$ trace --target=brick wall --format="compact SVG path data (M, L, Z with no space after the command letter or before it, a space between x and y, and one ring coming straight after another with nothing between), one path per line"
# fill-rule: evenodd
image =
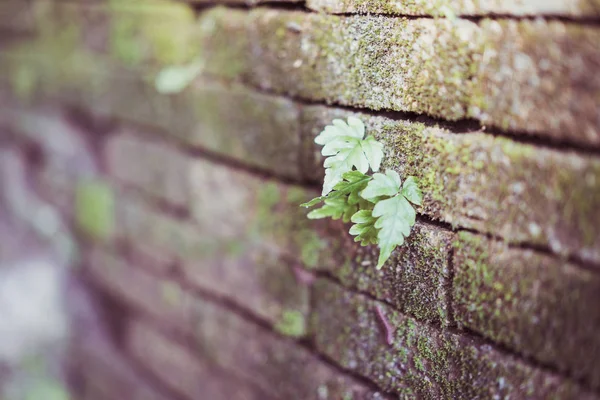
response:
M0 5L0 147L26 157L35 148L41 155L29 173L37 194L55 206L77 231L82 276L95 296L105 304L113 350L75 340L72 355L78 378L77 398L85 400L124 399L441 399L600 398L600 11L598 0L511 1L409 1L371 0L245 1L191 0L4 0ZM323 176L322 159L313 139L334 117L361 117L370 133L386 145L384 167L419 179L425 198L410 238L379 271L374 268L377 249L357 247L341 223L309 221L297 205L317 194ZM111 188L116 203L100 226L115 225L110 235L92 235L76 210L75 194L90 177ZM180 94L158 94L152 78L164 68L196 59L205 62L204 72Z

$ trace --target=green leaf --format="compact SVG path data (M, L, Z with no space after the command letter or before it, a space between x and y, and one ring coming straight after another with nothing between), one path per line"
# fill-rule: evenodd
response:
M326 196L319 196L321 197L314 198L311 200L307 202L300 204L300 206L305 208L309 208L323 201L328 197Z
M418 186L417 182L415 177L409 176L405 181L402 188L402 195L413 204L420 205L422 204L422 193Z
M344 222L348 222L350 219L352 214L356 211L357 207L354 205L347 204L347 200L344 196L340 198L328 199L324 200L325 204L320 208L312 211L306 216L310 219L320 219L330 217L335 220L343 217Z
M375 172L379 171L380 166L383 158L383 144L379 142L372 136L368 136L365 140L361 141L361 147L367 159L372 170Z
M367 184L372 178L358 171L352 171L342 175L344 180L335 185L332 191L327 194L328 195L318 197L300 205L302 207L309 208L327 199L332 199L339 198L346 195L350 195L350 199L349 204L357 204L359 199L358 197L358 193L365 188Z
M356 236L354 240L357 242L360 241L363 246L370 244L377 244L377 235L378 231L375 227L376 218L372 217L372 210L362 210L357 212L352 216L351 221L355 224L350 229L349 233L354 236Z
M196 59L190 64L182 66L173 66L167 67L160 71L155 80L155 87L158 92L162 94L169 94L178 93L184 90L192 81L198 77L204 67L204 60L200 59Z
M361 195L364 199L372 201L382 196L394 196L399 192L401 183L399 175L394 170L387 170L385 174L379 173L375 173L373 176L373 180L367 185L366 189L362 191Z
M371 167L374 171L378 170L383 156L383 146L371 136L364 140L365 128L363 122L355 117L349 117L347 123L339 119L334 120L331 125L326 126L322 132L315 139L315 143L323 145L322 155L327 156L323 164L326 169L322 195L327 195L343 178L343 174L354 169L364 174Z
M394 197L377 202L371 215L378 218L374 226L379 229L378 236L378 242L380 249L380 253L376 269L380 269L396 247L404 243L404 238L410 234L410 228L415 224L416 213L411 204L401 194Z

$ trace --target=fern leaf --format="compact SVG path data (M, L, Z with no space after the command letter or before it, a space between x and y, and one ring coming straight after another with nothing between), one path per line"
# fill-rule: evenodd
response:
M377 244L377 237L378 231L375 225L377 219L372 216L372 210L362 210L357 212L352 216L351 221L355 224L350 229L349 233L354 236L356 236L354 240L357 242L360 241L362 246L365 246L369 244Z
M404 238L410 234L411 227L415 224L416 212L412 206L405 197L400 194L391 198L379 201L373 209L372 216L378 218L374 226L379 229L377 238L380 249L380 253L376 269L380 269L390 256L395 247L404 244Z
M320 208L312 211L306 216L310 219L320 219L330 217L335 220L342 218L344 222L349 222L351 217L357 210L357 206L348 204L346 198L340 197L341 198L327 199L324 202L326 203Z
M405 181L402 187L402 195L413 204L420 205L422 204L422 193L418 186L417 182L415 177L409 176Z
M323 145L322 155L327 156L324 163L326 170L322 195L326 195L333 190L336 185L343 180L343 175L354 168L364 174L371 168L374 172L378 170L383 156L383 146L371 136L364 139L365 127L360 119L350 116L347 123L342 120L337 119L333 121L332 125L328 125L315 139L315 143Z
M361 195L364 199L373 201L382 196L395 196L400 190L401 180L398 174L392 170L387 170L385 174L380 173L376 173L373 175L373 179L367 186Z

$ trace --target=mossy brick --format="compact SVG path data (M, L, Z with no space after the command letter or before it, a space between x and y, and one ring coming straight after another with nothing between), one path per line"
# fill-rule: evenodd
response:
M195 160L191 175L193 185L191 202L192 216L198 228L197 237L189 237L190 241L187 247L194 250L184 262L184 271L189 281L202 288L233 299L275 325L279 325L285 312L294 311L306 315L308 308L308 288L296 281L292 267L299 262L298 246L303 246L304 232L308 232L308 221L303 210L298 205L309 197L303 189L285 185L205 160Z
M297 263L292 256L286 256L288 249L280 247L302 239L307 235L292 229L291 223L300 219L288 216L290 205L282 204L284 211L277 214L278 196L289 192L283 185L279 187L273 182L261 190L261 180L246 173L241 174L242 183L238 188L230 178L237 175L225 167L213 167L226 174L217 174L209 178L228 188L228 196L216 187L201 192L204 199L210 196L210 202L205 206L193 199L194 208L206 218L198 222L176 218L146 199L128 191L120 191L118 205L118 229L121 239L125 239L132 247L135 260L152 269L163 272L176 265L180 266L189 283L214 294L225 297L247 308L275 326L280 326L288 312L296 312L305 316L308 309L308 288L296 281L292 266ZM257 210L253 210L253 202L244 202L245 183L254 183L251 195L260 195L263 201ZM238 202L234 209L224 207L229 202ZM302 198L293 204L292 212L297 210ZM207 178L193 180L196 185L205 182ZM287 240L276 242L277 235ZM260 214L252 220L252 211ZM197 161L205 166L211 164L205 161ZM213 171L205 168L205 174ZM269 214L274 208L274 216ZM227 214L235 217L226 218Z
M152 0L141 2L124 2L116 0L111 0L104 2L45 2L45 6L35 14L38 37L33 40L51 40L57 44L65 33L75 30L79 33L73 42L75 51L103 58L111 64L140 69L188 62L198 56L196 44L198 37L195 14L191 8L183 4L164 0ZM54 39L43 38L53 34Z
M172 391L189 400L204 398L218 400L254 400L265 399L264 394L248 384L237 379L233 376L217 371L205 362L197 357L186 348L160 332L149 324L138 320L133 320L128 326L126 337L126 345L128 354L140 363Z
M599 4L597 0L584 0L572 1L568 0L540 1L525 2L516 0L502 0L498 1L482 0L438 0L434 1L420 0L408 2L400 2L393 0L308 0L308 7L314 10L330 13L345 14L352 13L369 14L394 14L399 15L422 16L426 15L451 18L458 15L476 16L494 14L510 16L539 16L543 15L552 16L587 17L592 17L600 15Z
M440 20L408 20L372 17L342 17L260 9L251 12L235 11L209 11L201 16L200 23L215 26L214 30L205 36L203 46L205 53L211 53L211 41L215 40L238 44L243 51L232 52L230 59L207 64L210 69L218 72L222 65L233 63L240 66L237 76L262 89L303 98L371 108L418 112L457 120L465 116L469 90L468 78L475 45L473 40L479 28L473 23L464 20L457 24Z
M341 224L330 224L330 226L338 226L338 230L319 231L321 241L327 244L327 248L343 254L336 255L330 253L329 259L323 259L313 269L326 271L337 279L344 287L369 294L375 298L394 305L401 311L422 321L429 321L444 325L450 324L448 312L449 268L451 246L453 234L449 231L425 223L417 222L403 246L397 248L381 270L375 269L379 251L376 246L360 247L348 233L348 226ZM337 237L338 249L331 247L334 242L333 237Z
M319 279L315 284L313 310L311 317L311 333L316 349L343 367L372 381L386 391L397 394L402 398L440 398L447 397L447 380L450 366L446 351L443 347L443 337L433 328L410 319L388 306L347 290L340 286L324 279ZM380 309L392 331L388 333L376 309ZM392 343L386 342L389 335L392 339Z
M448 335L446 345L453 359L450 380L450 398L538 398L559 400L560 399L583 399L590 400L600 398L600 396L570 379L551 371L534 366L513 355L508 354L478 340L464 336Z
M596 305L600 303L600 278L597 274L566 262L531 250L515 249L500 242L489 240L482 236L461 232L455 246L455 273L453 293L455 314L457 323L475 331L546 365L551 365L595 387L600 387L600 368L595 360L600 356L600 338L597 333L600 328L600 313Z
M117 210L117 228L118 238L128 243L133 257L145 267L164 272L168 270L180 260L185 258L193 251L188 247L189 237L194 237L197 233L195 227L188 222L177 219L166 214L157 206L143 197L121 188L118 193Z
M245 319L225 308L206 301L198 301L196 309L197 325L197 344L202 355L210 359L225 370L229 370L255 383L274 398L318 400L325 399L362 399L367 400L388 399L388 397L373 391L320 360L317 355L289 339L278 336Z
M24 61L15 63L7 74L12 75L16 91L28 98L45 96L48 101L58 102L89 111L93 115L102 118L116 118L120 120L146 126L155 134L177 139L180 144L209 151L238 160L248 165L288 178L300 179L298 147L300 142L298 105L283 97L264 95L238 85L227 85L200 79L182 93L167 96L158 93L150 79L121 69L108 68L104 71L96 69L79 69L74 65L66 66L67 71L78 71L73 73L79 77L72 83L68 78L46 77L46 69L39 65L32 69L34 75L22 82L17 71L30 63ZM130 126L125 125L120 131L137 131ZM50 88L46 82L53 82Z
M600 145L600 123L597 118L600 105L600 78L596 72L600 61L598 46L600 39L600 31L594 27L555 21L546 21L539 19L534 21L486 20L481 23L481 40L484 44L483 49L477 60L469 115L489 124L508 130L532 132L559 140L595 146Z
M326 279L319 279L315 285L314 309L311 318L311 332L315 347L329 358L343 367L372 381L384 389L398 394L400 399L422 398L427 399L450 398L598 398L573 381L551 372L530 365L515 356L510 355L467 335L438 329L410 318L385 305L359 294L353 293ZM381 310L391 330L392 344L387 343L387 333L376 308Z
M181 135L188 143L235 158L255 167L270 171L282 176L298 178L300 174L298 160L300 143L299 106L284 97L265 95L235 85L228 86L212 83L207 80L199 80L189 91L188 103L193 117L191 130L181 130Z
M129 400L168 400L169 398L145 379L139 373L115 347L108 345L108 341L91 339L89 335L79 343L73 342L69 353L71 365L76 372L81 384L77 393L84 400L109 400L118 398L127 392Z
M171 144L163 141L155 140L149 135L144 135L131 128L122 128L108 139L106 146L106 162L110 176L122 183L138 188L144 193L178 207L186 207L189 201L191 158Z
M138 310L166 323L171 329L175 329L181 332L189 332L192 327L192 321L191 308L193 304L192 296L175 282L167 278L160 278L149 273L139 266L132 265L124 258L111 253L110 249L97 247L90 251L86 258L86 269L96 284L106 292L135 310Z
M208 12L201 17L205 24L218 26L201 41L207 54L216 51L210 40L228 40L241 48L228 59L208 64L217 74L222 65L235 64L239 70L236 76L259 88L312 100L362 107L423 113L452 120L470 116L502 129L548 136L567 142L598 145L599 137L595 111L598 107L598 83L592 78L598 55L594 45L598 40L598 31L591 27L552 21L485 21L479 26L467 20L427 19L405 19L365 16L345 17L267 10L256 10L251 12ZM239 38L239 33L245 29L248 37Z
M424 204L418 211L434 219L444 221L458 227L464 227L499 236L512 243L528 243L547 247L555 253L575 255L586 261L596 262L600 261L600 215L593 207L600 202L600 160L595 156L520 143L504 137L496 137L480 132L453 133L443 128L428 126L419 122L389 119L316 106L303 109L303 120L314 125L303 125L303 139L311 144L313 151L304 150L302 159L306 170L313 171L311 180L322 181L323 170L320 149L314 142L314 136L335 118L355 115L365 122L367 131L383 143L385 155L382 169L394 168L402 177L415 175L424 194Z

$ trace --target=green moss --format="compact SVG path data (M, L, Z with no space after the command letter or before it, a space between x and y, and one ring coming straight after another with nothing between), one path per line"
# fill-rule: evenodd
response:
M306 335L306 321L305 317L303 313L297 310L285 309L282 313L278 322L274 326L275 330L284 335L297 338Z
M110 0L107 7L110 27L109 32L109 46L111 54L117 59L128 65L138 65L143 62L151 62L168 65L175 64L183 64L191 60L198 55L193 43L197 34L194 30L195 17L193 11L184 5L178 4L163 0L152 0L143 4L127 4L117 0Z
M99 180L93 181L85 181L79 182L76 189L75 208L76 221L80 229L92 238L103 240L108 239L112 234L114 230L115 207L113 191L105 181Z

